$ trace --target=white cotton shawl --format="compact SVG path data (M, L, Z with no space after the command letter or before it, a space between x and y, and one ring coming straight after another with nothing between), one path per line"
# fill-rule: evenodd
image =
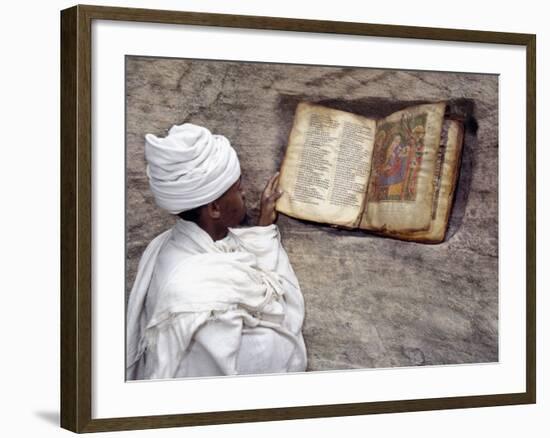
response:
M134 285L129 298L127 314L127 379L136 379L137 365L146 348L154 344L159 330L177 318L179 325L184 327L179 348L183 351L187 348L194 333L216 312L223 312L236 306L241 309L244 323L251 327L258 325L274 328L293 342L295 336L286 332L281 323L284 318L284 309L279 299L283 296L282 282L277 273L259 266L253 252L261 251L260 234L252 229L246 231L246 244L238 236L239 230L231 230L227 238L221 241L213 241L208 234L193 223L178 219L174 227L155 238L148 246L141 259ZM171 272L158 288L154 309L149 315L145 315L145 303L154 269L163 245L172 237L185 244L188 256L170 268ZM303 314L302 307L296 330L300 333ZM226 245L227 239L236 241L238 246ZM234 249L247 247L250 251Z
M235 151L226 137L219 135L213 135L208 129L189 123L174 125L166 137L161 138L149 133L145 137L145 155L147 162L147 174L150 186L157 204L161 208L175 214L207 204L217 199L237 181L241 173L239 161Z

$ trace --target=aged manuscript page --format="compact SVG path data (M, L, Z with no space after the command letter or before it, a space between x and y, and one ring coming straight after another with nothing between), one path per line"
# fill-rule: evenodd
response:
M437 165L445 106L445 102L418 106L394 113L378 122L376 130L376 138L372 160L372 167L366 206L361 223L360 228L386 232L397 232L406 233L410 231L428 230L432 220L432 210L434 198L434 182Z
M444 119L440 145L434 178L434 183L435 191L433 200L431 224L429 230L422 230L405 234L399 233L393 233L397 237L425 241L437 242L444 239L446 228L450 213L452 201L459 173L460 159L463 140L463 124L455 120L450 120Z
M364 206L366 191L369 179L376 124L374 120L345 112L307 103L300 103L297 108L279 180L279 188L285 192L277 203L277 210L291 216L313 221L349 227L356 227L361 217Z

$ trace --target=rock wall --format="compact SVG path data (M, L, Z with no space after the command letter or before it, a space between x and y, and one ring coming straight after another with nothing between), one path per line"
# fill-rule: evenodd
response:
M134 57L128 57L126 63L127 255L126 297L132 286L140 256L149 240L173 224L173 218L155 206L146 178L143 146L145 133L164 135L172 125L187 121L208 127L211 131L228 137L240 156L252 224L258 212L260 193L267 180L280 167L297 102L306 100L368 116L381 117L412 104L445 100L466 117L467 123L460 176L446 240L438 245L420 244L379 237L360 231L346 231L280 216L278 221L284 244L301 285L306 305L306 315L303 331L308 350L309 370L494 362L498 359L498 77L493 75L351 68Z

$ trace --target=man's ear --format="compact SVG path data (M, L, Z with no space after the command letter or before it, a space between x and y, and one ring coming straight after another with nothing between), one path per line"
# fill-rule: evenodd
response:
M212 219L219 219L221 216L221 210L219 205L217 201L213 201L206 206L208 216Z

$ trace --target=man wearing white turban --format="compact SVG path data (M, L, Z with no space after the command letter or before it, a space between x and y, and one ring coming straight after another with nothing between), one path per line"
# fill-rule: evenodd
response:
M145 153L150 187L158 206L177 216L175 226L156 237L148 246L142 256L127 306L127 331L126 376L128 380L173 378L199 376L293 372L304 371L306 367L306 350L301 331L304 315L304 303L298 282L282 244L276 224L275 202L281 194L277 189L277 174L270 179L263 192L258 226L237 229L246 216L245 197L237 154L225 137L211 134L206 128L187 123L172 127L164 139L148 133L145 138Z

